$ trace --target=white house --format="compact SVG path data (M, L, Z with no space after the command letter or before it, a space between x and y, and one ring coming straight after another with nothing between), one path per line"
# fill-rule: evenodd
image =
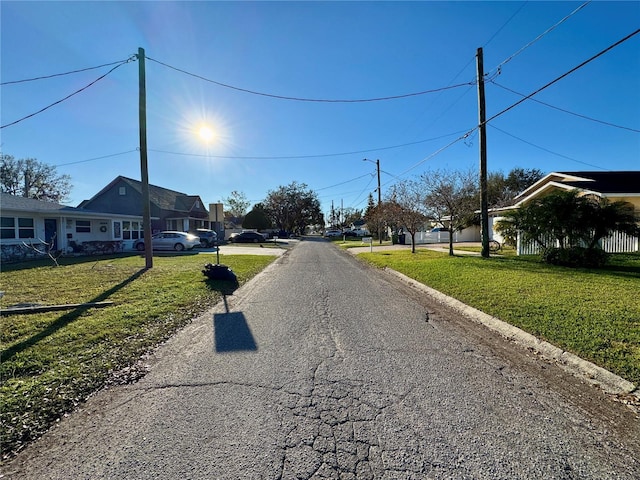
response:
M121 250L127 247L127 234L133 231L139 231L143 219L139 216L94 212L50 202L46 202L2 193L0 197L0 245L1 257L3 261L24 257L28 253L23 244L43 245L53 242L51 250L73 251L86 242L112 242L111 247L115 250Z

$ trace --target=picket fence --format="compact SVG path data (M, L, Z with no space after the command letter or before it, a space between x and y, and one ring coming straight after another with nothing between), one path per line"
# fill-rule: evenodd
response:
M603 250L608 253L623 253L636 252L640 251L640 245L639 238L620 232L615 232L611 235L601 240L600 245ZM520 235L518 235L517 246L517 255L528 255L540 253L541 247L534 242L522 242Z

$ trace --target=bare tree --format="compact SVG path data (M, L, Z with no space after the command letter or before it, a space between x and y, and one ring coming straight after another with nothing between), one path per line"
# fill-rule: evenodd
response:
M40 239L38 239L40 243L38 246L34 245L31 240L28 244L23 241L23 246L35 252L40 255L47 255L54 263L57 268L59 266L58 262L58 258L62 255L63 251L61 250L54 250L56 235L55 233L49 242L46 242Z
M449 255L453 255L453 233L460 230L474 223L475 212L479 207L479 197L477 181L477 175L473 170L461 171L437 170L426 172L420 176L424 193L425 211L428 216L449 229Z
M424 227L427 217L425 213L425 192L421 182L413 180L403 180L393 185L390 190L389 199L385 204L392 216L398 224L408 231L411 237L412 253L415 253L415 235L420 229Z

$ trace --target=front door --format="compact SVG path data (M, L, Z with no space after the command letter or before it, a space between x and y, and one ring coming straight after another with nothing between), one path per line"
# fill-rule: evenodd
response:
M53 239L53 245L50 246L50 250L58 250L58 239L56 234L57 232L57 219L44 219L45 233L45 241L48 245Z

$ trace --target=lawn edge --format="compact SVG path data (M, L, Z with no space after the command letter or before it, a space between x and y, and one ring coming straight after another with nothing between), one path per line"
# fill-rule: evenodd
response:
M562 368L574 375L583 379L589 383L600 388L606 393L614 395L632 394L640 399L640 391L635 384L593 363L583 359L572 353L561 349L524 331L519 328L483 312L441 292L425 285L399 272L388 267L384 267L384 270L401 280L431 296L436 300L455 309L474 321L501 335L505 338L522 346L533 350L546 359L554 362Z

